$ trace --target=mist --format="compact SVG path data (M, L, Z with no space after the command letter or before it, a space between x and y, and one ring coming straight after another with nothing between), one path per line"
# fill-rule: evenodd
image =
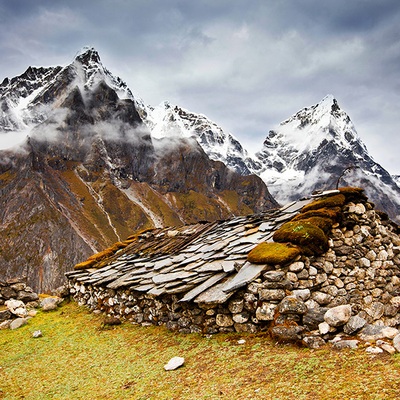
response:
M0 150L13 150L17 151L19 147L20 147L25 143L28 136L30 130L26 130L22 131L17 131L2 133L0 133Z

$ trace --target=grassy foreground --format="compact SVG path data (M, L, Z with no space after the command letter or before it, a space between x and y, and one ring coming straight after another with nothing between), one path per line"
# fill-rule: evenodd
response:
M176 334L161 327L139 327L128 323L108 329L101 328L103 318L92 314L73 303L69 303L50 313L41 312L25 326L17 330L0 331L0 399L221 399L285 399L400 399L400 355L391 356L387 355L373 356L362 350L352 351L334 351L329 347L315 351L287 345L276 345L267 337L260 335L241 335L235 334L219 335L208 338L197 335ZM163 367L174 356L185 357L185 365L174 371L165 371ZM44 337L34 339L31 334L40 328ZM244 344L237 344L240 338L247 340Z

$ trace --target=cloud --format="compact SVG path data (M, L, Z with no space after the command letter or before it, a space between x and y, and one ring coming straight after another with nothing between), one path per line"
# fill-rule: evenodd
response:
M0 150L8 149L9 150L14 150L19 148L26 140L28 136L29 131L18 131L14 132L0 133Z
M190 138L184 138L177 136L171 136L160 138L153 138L152 141L155 152L155 156L160 159L168 155L172 152L176 152L177 154L184 148L190 149L191 152L195 152L202 153L203 151L194 137Z
M141 96L147 104L155 105L166 100L195 112L203 113L240 139L246 148L259 148L268 131L301 108L315 104L328 93L333 93L355 123L359 133L375 159L394 173L400 173L400 164L395 149L400 144L397 135L400 80L398 73L400 58L400 34L398 28L400 4L397 0L364 0L325 2L315 0L289 1L256 0L251 2L214 1L184 2L178 0L164 1L118 1L95 0L59 2L40 0L33 2L16 0L0 3L0 70L7 76L15 76L31 65L67 64L79 48L86 44L94 45L99 51L105 66L128 83L134 94Z

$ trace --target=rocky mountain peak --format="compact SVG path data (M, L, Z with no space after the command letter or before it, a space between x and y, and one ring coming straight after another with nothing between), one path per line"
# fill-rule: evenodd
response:
M97 84L101 81L112 77L111 73L104 67L100 59L99 53L92 47L83 47L77 54L74 59L71 65L66 67L67 68L73 67L77 76L79 83L83 83L85 89Z
M332 125L337 125L341 128L345 128L347 124L349 129L353 129L353 126L349 117L346 112L341 109L336 99L333 95L329 94L318 103L309 107L305 107L280 124L280 126L289 125L291 130L295 127L301 129L307 129L314 133L316 129L323 129Z
M134 100L134 97L131 91L125 82L118 77L112 74L102 63L98 51L93 47L89 46L85 46L77 53L73 61L69 66L65 67L68 71L72 69L75 76L74 84L77 84L84 91L96 86L103 81L114 90L120 99L129 99Z
M75 60L78 61L84 65L101 64L100 56L98 52L94 47L90 46L84 46L75 56Z

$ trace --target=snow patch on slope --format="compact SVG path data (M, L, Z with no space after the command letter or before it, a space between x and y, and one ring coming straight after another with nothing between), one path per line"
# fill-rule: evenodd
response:
M133 186L131 186L127 189L120 188L120 190L125 193L128 198L135 204L142 209L145 214L151 219L153 223L155 228L162 228L164 225L163 219L150 209L151 207L141 195L137 192Z

